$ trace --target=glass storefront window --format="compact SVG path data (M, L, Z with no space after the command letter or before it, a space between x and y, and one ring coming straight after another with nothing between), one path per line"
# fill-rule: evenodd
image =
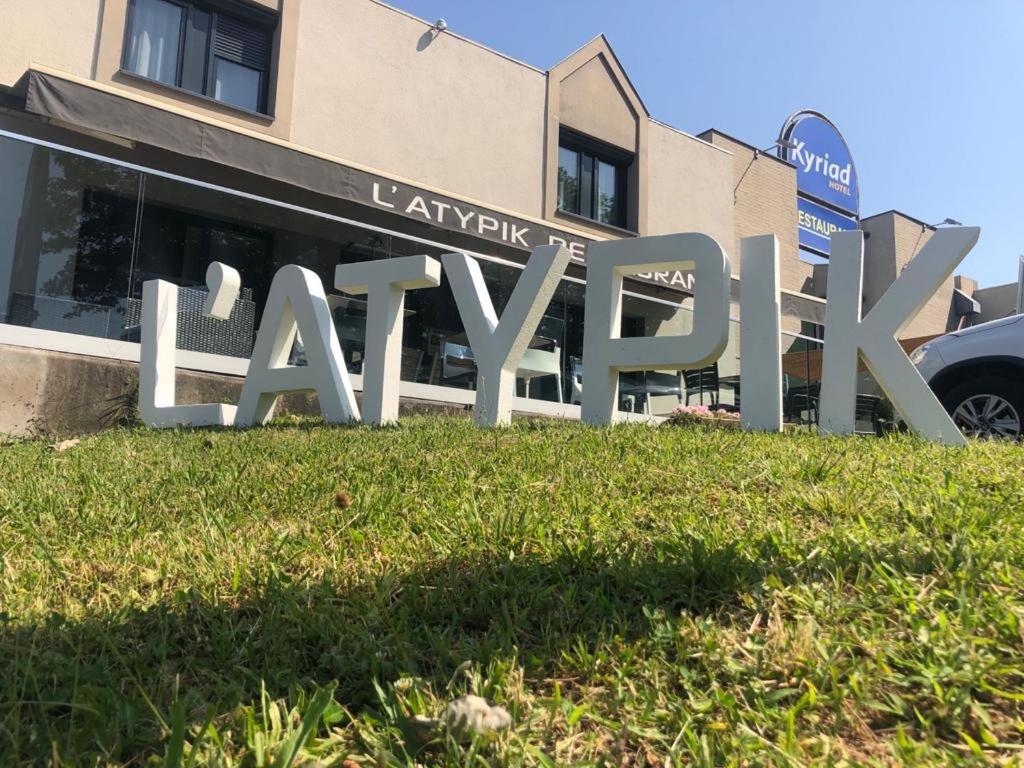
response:
M203 290L207 265L216 260L238 269L242 278L241 312L236 325L222 334L235 342L244 337L246 346L238 351L239 356L248 356L274 273L285 264L297 264L312 270L320 277L331 300L340 341L351 369L361 370L365 333L365 300L338 295L332 290L336 265L391 257L393 237L373 230L239 196L147 174L140 220L139 252L132 278L132 298L141 301L141 286L146 280L161 279ZM194 344L179 337L180 347L194 349ZM208 346L204 351L226 354L232 353Z
M620 373L620 409L657 416L666 416L679 406L703 405L712 408L729 408L733 406L738 388L738 365L735 348L738 344L738 323L732 321L729 328L730 345L718 361L700 370L662 369ZM666 336L686 335L693 330L693 310L687 303L677 304L660 302L627 293L624 297L621 333L623 337Z
M136 232L135 226L141 177L138 172L71 154L0 137L0 164L5 182L0 193L0 317L5 323L110 338L121 338Z
M404 334L406 346L417 338L416 353L403 348L403 369L409 354L415 355L417 374L413 380L423 383L473 389L476 385L476 370L472 347L466 334L446 276L442 273L442 283L438 289L411 292L407 295ZM556 296L549 305L521 365L517 386L520 395L555 401L564 401L563 371L566 359L564 347L564 308L562 299ZM501 315L514 289L520 273L518 267L481 260L480 266L496 312Z
M361 373L366 353L366 300L333 291L334 270L340 264L418 254L440 257L448 248L303 210L13 138L0 135L0 169L6 182L0 189L0 323L135 342L140 338L142 285L157 278L179 285L178 348L245 359L250 355L273 276L282 265L297 264L315 271L325 286L345 360L351 373ZM473 389L477 385L474 355L445 274L439 287L406 293L401 380L440 386ZM582 395L585 285L575 279L563 278L537 328L516 380L519 396L578 405ZM740 403L738 323L732 322L729 346L719 362L700 371L646 371L621 374L619 408L663 416L681 404L735 408ZM783 352L788 420L814 421L821 342L791 333ZM676 304L626 292L621 332L626 337L687 334L693 326L689 300ZM241 272L242 292L228 321L203 317L206 269L213 260L226 263ZM522 267L478 254L478 261L497 313L501 315L519 279ZM302 362L301 345L297 343L292 362Z
M813 427L817 425L820 400L820 384L822 364L822 343L812 338L800 335L788 335L784 333L782 339L783 405L784 421Z

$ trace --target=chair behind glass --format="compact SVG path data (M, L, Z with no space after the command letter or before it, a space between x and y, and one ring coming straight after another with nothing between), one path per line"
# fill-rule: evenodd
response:
M582 389L583 367L581 358L573 356L569 356L569 380L570 388L569 403L574 405L582 403Z
M717 362L703 368L683 371L683 377L685 381L685 390L686 404L690 405L691 397L698 397L700 406L705 404L705 393L708 393L708 405L717 406L719 402L719 391L720 385L718 363Z
M442 383L451 383L458 382L467 384L470 389L474 389L476 381L476 366L471 348L467 345L457 343L443 337L440 341L441 371Z

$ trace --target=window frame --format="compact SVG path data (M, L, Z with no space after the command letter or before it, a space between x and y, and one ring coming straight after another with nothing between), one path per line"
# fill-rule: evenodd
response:
M626 229L629 219L629 176L635 157L632 153L612 146L575 131L562 128L559 133L558 149L575 153L577 157L576 194L577 210L570 210L562 207L560 199L556 200L556 211L561 214L583 218L600 226ZM615 170L615 184L616 212L615 221L609 222L600 220L599 199L599 176L600 162L612 166ZM561 169L560 158L556 169ZM585 178L588 182L585 189L583 182Z
M263 119L274 119L270 95L276 63L275 47L280 18L278 13L246 4L239 0L161 0L183 10L179 39L174 84L168 83L129 70L129 51L138 0L127 0L120 69L121 73L151 83ZM238 62L233 62L260 73L258 109L254 111L216 98L215 91L217 55L216 46L218 21L221 16L231 17L236 23L242 23L267 34L268 50L265 68L258 68ZM189 39L190 22L197 11L210 15L210 23L205 43L204 59L203 90L198 91L183 85L185 56L190 46Z

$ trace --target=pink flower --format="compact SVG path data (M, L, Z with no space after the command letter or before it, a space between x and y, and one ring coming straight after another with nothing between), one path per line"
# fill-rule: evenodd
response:
M709 406L703 405L687 405L685 406L679 406L674 409L672 413L679 414L707 414L711 412Z

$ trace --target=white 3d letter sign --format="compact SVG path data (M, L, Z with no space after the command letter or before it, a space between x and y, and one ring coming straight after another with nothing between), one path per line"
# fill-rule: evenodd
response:
M601 242L590 245L588 254L583 351L584 381L582 396L582 420L594 424L605 424L617 419L619 372L667 368L676 369L699 368L718 359L728 343L730 277L729 262L721 247L710 237L697 233ZM621 338L623 277L641 272L682 270L694 268L694 329L685 336Z
M773 234L741 239L740 332L741 425L746 430L781 431L783 427L782 397L780 276L777 239Z
M141 420L148 426L161 428L187 425L200 426L229 426L234 422L236 406L220 404L175 405L176 385L175 381L178 298L179 286L160 280L153 280L143 283L142 326L139 379L139 408ZM207 269L206 280L210 292L204 306L204 315L217 319L228 319L240 289L240 277L237 270L216 262Z
M317 393L322 414L325 420L332 423L342 423L359 419L359 413L348 372L340 348L330 309L320 279L310 270L294 265L286 265L274 275L240 398L235 422L239 427L265 422L272 418L279 395L287 392L312 390ZM297 333L301 335L308 365L289 365L288 361Z
M690 233L591 243L588 254L583 349L582 420L604 425L619 419L619 372L698 369L717 360L728 344L730 316L730 262L718 244L705 234ZM475 420L482 425L506 425L511 419L517 372L571 257L567 249L554 245L534 249L499 320L478 262L466 254L450 253L438 260L422 255L343 265L336 268L335 289L365 297L367 323L363 372L363 421L383 425L398 419L405 292L438 287L443 270L448 276L476 367ZM160 280L144 283L138 408L146 425L159 428L190 425L249 426L270 420L280 393L314 390L325 420L336 424L361 418L322 282L312 271L289 264L275 274L237 407L223 404L178 405L175 401L175 379L178 287ZM980 230L964 227L938 230L865 317L861 317L863 233L835 232L832 239L821 392L820 431L845 435L854 431L859 357L909 425L924 437L956 445L966 441L895 339L974 245ZM781 325L778 242L773 234L741 240L740 333L741 426L748 430L782 430ZM694 270L693 329L689 334L622 338L623 279L632 273ZM216 262L208 268L205 317L228 319L240 290L239 272ZM296 337L303 341L306 365L288 364Z
M569 251L557 244L535 248L518 281L499 321L478 263L466 254L453 253L441 256L474 356L477 369L477 382L475 416L477 423L488 426L508 423L511 419L516 370L557 287L570 257Z
M864 318L861 318L863 235L862 231L838 232L832 235L821 389L820 429L824 432L848 434L854 431L858 352L880 386L911 427L922 436L952 445L966 445L965 439L895 339L933 295L976 243L981 230L972 226L938 230Z
M337 266L335 276L335 288L349 294L367 296L365 358L363 369L363 415L365 423L382 424L397 420L399 407L399 390L405 295L407 290L437 287L440 283L442 265L436 259L422 255Z

